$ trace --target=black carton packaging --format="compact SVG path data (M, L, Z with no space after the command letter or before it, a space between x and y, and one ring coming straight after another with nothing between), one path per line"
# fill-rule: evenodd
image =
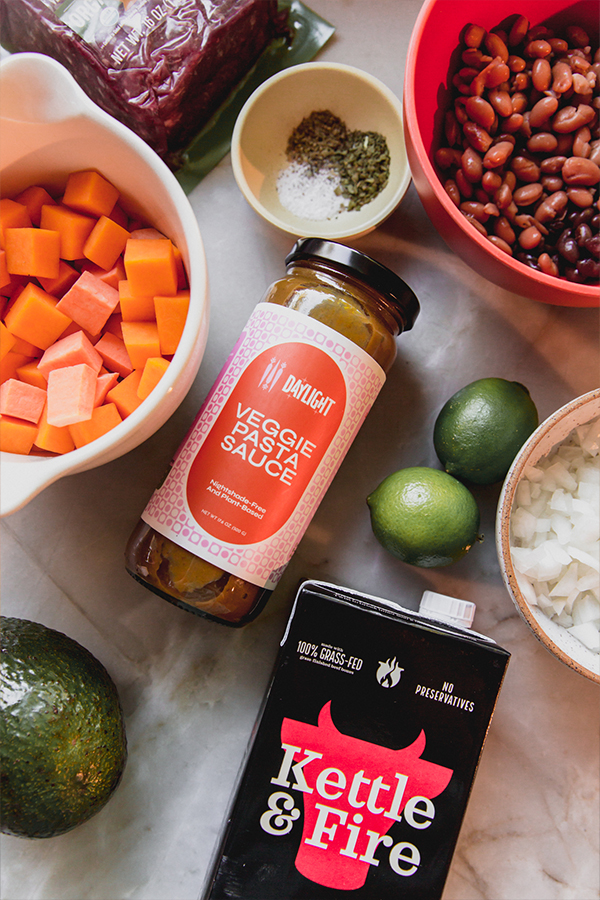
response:
M486 735L510 654L485 636L402 609L386 601L320 582L307 581L299 589L215 863L202 897L206 900L324 900L346 897L359 900L435 900L441 896Z

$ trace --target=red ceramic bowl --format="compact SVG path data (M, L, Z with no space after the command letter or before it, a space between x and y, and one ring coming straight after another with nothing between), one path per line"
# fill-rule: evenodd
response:
M496 248L469 224L447 196L432 161L439 142L444 113L450 106L449 73L456 71L456 51L465 25L472 22L491 30L505 18L517 14L526 15L532 25L543 23L555 28L558 35L568 24L579 24L595 36L598 30L598 0L544 0L517 0L516 4L505 0L483 3L479 0L425 0L410 39L404 82L404 125L406 146L414 183L426 211L435 227L453 250L479 274L501 287L540 302L573 307L599 307L600 293L597 286L574 284L529 268Z

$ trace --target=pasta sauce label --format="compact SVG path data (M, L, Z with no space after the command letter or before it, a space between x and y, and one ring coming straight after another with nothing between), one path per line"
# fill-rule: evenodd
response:
M274 304L264 303L258 305L197 417L162 486L155 493L143 515L144 521L179 545L235 575L262 587L273 589L386 378L382 369L367 353L328 326L302 314Z

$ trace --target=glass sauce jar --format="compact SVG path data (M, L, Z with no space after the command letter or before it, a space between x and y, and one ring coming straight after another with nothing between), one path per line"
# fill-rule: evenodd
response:
M231 626L243 626L260 612L285 568L378 393L396 356L396 336L412 327L420 306L412 290L391 270L358 251L332 241L308 238L299 240L285 259L287 274L267 289L204 403L159 488L154 492L126 547L126 567L131 575L154 593L188 611Z

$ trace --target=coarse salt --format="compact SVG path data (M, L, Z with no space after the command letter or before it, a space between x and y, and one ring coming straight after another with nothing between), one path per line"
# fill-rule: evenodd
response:
M347 208L348 200L340 194L341 183L339 175L331 169L323 168L314 173L308 164L293 161L279 172L276 184L279 200L286 210L301 218L313 220L322 220L335 218Z

